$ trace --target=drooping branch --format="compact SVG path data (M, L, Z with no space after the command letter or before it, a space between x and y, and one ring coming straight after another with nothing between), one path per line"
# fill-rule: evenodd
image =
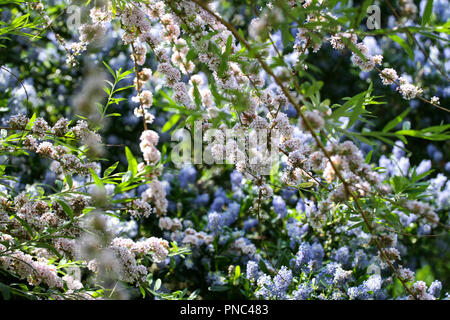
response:
M321 150L329 161L334 171L339 179L342 183L347 194L354 199L357 209L371 235L374 237L376 245L381 257L385 260L394 273L398 278L407 292L413 297L417 299L416 295L412 291L407 285L405 281L399 275L397 270L386 255L374 229L366 213L362 207L358 196L352 191L349 183L348 183L332 160L330 154L325 147L317 134L301 109L300 105L295 100L290 93L281 80L277 77L258 52L253 50L253 49L249 42L235 29L233 25L218 15L208 7L208 5L198 0L189 0L195 3L210 14L221 23L245 46L247 50L254 52L255 57L263 69L271 76L290 102L296 109L306 128L312 136L317 145Z

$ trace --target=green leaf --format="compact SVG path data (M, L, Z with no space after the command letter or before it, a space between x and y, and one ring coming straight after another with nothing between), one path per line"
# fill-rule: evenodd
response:
M11 296L11 292L10 287L2 283L0 283L0 291L2 295L4 300L10 300Z
M34 113L26 126L25 130L31 130L32 127L35 121L37 116L36 113Z
M364 221L361 221L349 227L347 230L351 230L365 225Z
M103 183L95 171L91 168L89 169L93 178L94 182L99 189L104 190L105 188L104 184Z
M362 54L361 50L356 47L356 46L352 41L345 37L342 37L342 40L347 47L354 53L360 57L363 61L367 61L367 57L366 57Z
M161 280L159 279L158 278L155 282L155 284L153 290L156 291L159 289L160 289L161 285Z
M313 182L303 182L305 183L301 183L296 187L306 189L309 188L310 188L315 185L314 184Z
M130 89L136 87L133 85L129 85L131 86L127 86L119 88L114 90L114 93L120 92L121 91Z
M56 256L61 259L62 259L62 255L50 244L45 242L40 241L36 241L31 243L36 247L44 248L50 251Z
M431 17L433 6L433 0L428 0L425 7L424 13L422 17L421 25L422 27L426 25L429 21Z
M437 141L444 141L450 139L450 134L440 134L437 132L433 132L422 130L421 131L415 130L400 130L395 132L396 134L401 135L411 136L413 137L420 138L428 140Z
M414 60L414 54L411 48L406 41L397 35L389 35L389 38L398 43L405 51L408 55L411 60Z
M351 113L349 121L347 125L347 129L354 125L358 119L359 119L361 114L366 112L363 107L363 104L365 100L365 91L364 93L360 95L359 99L357 101L352 113Z
M225 53L225 57L229 57L229 56L231 53L232 47L232 43L233 39L231 35L230 35L227 40Z
M241 273L241 270L239 265L238 264L235 268L235 273L234 278L236 281L239 277Z
M115 163L111 166L105 170L104 175L104 177L106 177L110 175L117 167L119 163L120 162L117 162Z
M383 133L385 133L391 130L391 129L395 128L395 126L401 122L411 110L412 109L407 109L399 115L385 125L385 126L382 130Z
M290 41L291 41L292 36L290 32L290 25L287 23L285 23L281 25L281 31L283 46L286 47L288 46Z
M117 77L117 81L121 81L123 79L129 78L128 76L133 73L135 72L133 67L133 69L128 70L122 73L120 73L120 70L122 69L119 69ZM135 87L133 86L128 86L131 87Z
M116 79L116 75L115 73L109 65L104 61L103 62L103 63L109 71L113 77L115 79Z
M221 61L219 65L218 71L218 75L222 77L224 76L225 72L228 67L228 64L226 59L221 59Z
M27 222L16 215L15 214L14 218L17 219L27 232L33 237L34 233L32 229L28 223Z
M122 177L122 183L125 183L129 181L133 175L134 174L130 171L127 171ZM120 188L121 188L121 186L117 186L120 187L114 192L118 193Z
M373 150L371 150L367 155L365 159L365 163L370 164L371 158L372 158Z
M133 175L136 175L137 171L137 162L134 156L131 151L128 147L125 147L126 155L128 162L128 171L131 171Z
M177 123L181 116L180 114L173 114L170 119L166 122L161 130L163 133L168 131Z
M67 183L68 184L70 189L72 189L73 185L73 181L71 176L69 175L65 175L65 179Z
M109 95L111 94L110 89L108 87L104 86L104 88L103 88L106 94Z
M106 114L105 118L112 117L119 117L122 115L119 113L111 113L107 115ZM116 100L115 102L117 102Z
M74 214L72 208L64 201L60 199L56 199L56 200L61 206L66 214L72 219L74 216Z
M416 174L415 169L413 175L411 178L412 182L414 183L421 180L422 179L430 174L436 170L432 169L419 175Z
M144 299L146 295L145 289L141 286L139 286L140 291L143 297Z
M187 61L191 61L195 59L197 55L195 50L194 49L190 49L187 55L186 54L186 59Z
M259 262L259 266L261 270L265 273L268 273L268 270L266 265L262 259Z

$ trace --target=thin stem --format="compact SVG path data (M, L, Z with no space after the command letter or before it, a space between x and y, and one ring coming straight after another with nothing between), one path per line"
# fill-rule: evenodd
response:
M20 83L24 90L26 95L27 105L29 102L29 96L26 88L23 82L13 73L7 69L2 66L0 66L0 68L4 70L10 74Z

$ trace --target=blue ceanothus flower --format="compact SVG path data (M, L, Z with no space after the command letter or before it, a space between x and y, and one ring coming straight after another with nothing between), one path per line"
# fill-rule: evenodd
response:
M229 200L226 196L226 194L223 188L219 188L214 194L214 199L212 205L211 203L210 211L221 212L222 212L224 207L229 201Z
M239 216L240 206L241 205L236 202L231 202L228 206L227 210L224 212L223 217L223 223L228 226L235 222Z
M279 216L277 217L281 218L285 217L287 213L287 209L286 204L282 197L278 196L274 196L273 199L272 203L275 213Z
M257 226L259 222L258 223L258 219L254 218L248 218L248 219L244 221L243 228L244 231L248 231L253 228Z
M286 296L286 292L290 285L292 281L292 270L288 269L286 266L282 266L280 270L278 271L277 275L274 276L273 281L272 291L272 295L277 298L280 299L284 298Z
M210 212L208 215L207 219L208 219L207 229L214 233L215 233L219 232L222 229L223 225L223 217L221 213L214 212Z
M313 289L309 283L303 283L298 286L298 287L292 294L292 298L295 300L304 300L308 299L310 295L313 291Z
M439 297L442 289L442 283L438 280L436 280L432 282L428 289L428 293L431 295L432 295L437 298Z
M195 184L197 177L197 173L196 169L193 166L189 165L191 166L186 166L181 169L179 175L178 174L179 184L181 188L185 188L189 185Z
M291 265L295 270L300 269L306 272L308 272L316 268L321 266L324 255L324 251L322 245L319 243L315 243L311 246L308 242L304 242L300 244L297 254L291 260Z
M259 268L257 262L251 260L247 262L246 271L246 278L252 281L256 281L257 278L259 273Z
M209 203L210 197L208 193L198 194L194 201L194 205L197 207L205 207Z

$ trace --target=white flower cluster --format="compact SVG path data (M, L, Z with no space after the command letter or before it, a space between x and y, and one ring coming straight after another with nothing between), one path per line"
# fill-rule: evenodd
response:
M134 242L133 240L126 238L114 238L110 246L124 248L128 249L130 253L134 255L134 257L141 257L147 255L151 255L152 259L156 262L163 262L167 257L169 253L168 249L169 245L167 241L159 238L154 237L150 237L140 241Z
M427 284L423 281L417 281L413 284L412 289L412 290L415 296L416 297L420 300L436 300L435 296L432 295L427 292ZM415 299L412 297L410 297L410 299Z
M422 93L423 91L422 89L411 84L405 78L401 77L399 78L398 78L400 85L397 89L402 95L405 100L410 100L414 98L418 95Z
M369 50L365 44L361 42L356 44L357 49L361 52L358 54L354 52L353 51L351 59L353 63L354 64L360 67L363 71L367 72L373 70L376 65L381 65L383 57L384 56L378 55L373 56L368 53Z
M59 119L52 128L44 119L39 117L34 120L33 125L23 141L25 148L42 156L42 157L54 160L51 165L53 171L59 174L77 173L85 175L89 173L90 168L94 169L95 165L87 160L84 164L76 155L70 153L68 148L62 145L57 145L47 140L39 142L39 140L48 139L53 139L52 135L59 137L65 136L66 134L71 133L82 143L87 145L91 148L96 148L96 146L101 144L101 136L88 128L87 122L83 120L79 120L76 125L70 129L68 128L69 121L64 118ZM10 118L9 123L11 128L17 130L25 130L26 126L30 120L26 116L19 114Z
M440 105L440 101L439 97L435 96L433 96L430 101L434 104Z
M207 244L211 244L214 238L213 236L206 233L202 231L198 232L195 230L191 228L187 228L184 232L184 236L182 239L182 243L185 244L189 244L193 246L200 246L204 244L209 245ZM174 236L176 235L175 233Z
M0 256L0 267L5 270L14 274L20 278L28 281L29 284L33 286L44 284L53 289L63 289L63 285L66 283L68 290L63 294L68 297L74 292L83 288L81 282L69 275L63 276L59 273L57 267L47 258L48 254L45 249L41 249L41 254L36 249L37 259L32 255L19 250L11 250L8 248L16 245L13 237L9 235L0 232L0 242L7 245L0 244L0 252L5 253ZM90 299L91 297L86 291L85 294L84 299Z
M63 280L58 274L56 266L50 263L49 261L42 258L38 261L34 260L33 256L30 255L17 250L8 255L4 255L0 256L0 266L4 269L18 276L22 279L26 279L30 285L38 285L42 283L51 288L63 288ZM0 252L4 246L0 244Z
M138 90L138 95L132 98L132 101L139 103L139 107L134 108L134 115L137 117L144 117L146 123L152 124L154 120L154 115L148 112L153 103L153 93L149 90L143 90L139 92L143 87L151 78L152 74L152 70L148 68L143 68L137 75L134 80L134 84Z
M142 193L142 200L145 202L152 202L156 211L159 216L165 215L167 211L168 202L166 198L166 192L162 183L158 180L153 180L149 185L148 189Z
M380 75L381 80L382 78L382 83L385 85L389 85L394 83L394 82L398 80L398 76L396 71L394 69L390 68L386 68L384 69L383 69Z
M404 207L409 210L408 214L413 214L424 219L428 221L428 224L431 224L432 227L436 227L439 223L440 220L438 215L437 214L434 210L432 206L425 202L417 200L408 200L403 203Z
M332 35L330 39L330 43L334 49L339 50L344 50L346 47L346 45L342 38L346 38L354 44L358 43L357 42L357 37L355 34L348 32L341 32L343 33L338 33L334 35Z
M169 217L161 217L159 220L159 228L162 230L169 230L171 231L180 230L182 229L182 225L180 220L177 218L172 219Z
M136 219L144 218L148 218L151 214L153 212L153 208L146 202L139 199L131 201L131 210L129 211L132 216Z
M87 23L83 24L79 27L80 38L80 42L75 42L69 45L68 48L72 53L72 55L69 55L66 62L70 65L74 65L75 61L75 56L82 54L86 50L88 45L93 43L97 45L103 41L104 35L106 31L106 24L110 22L112 18L112 12L108 6L102 7L95 7L91 9L90 13L91 23Z
M155 131L151 130L146 130L141 134L140 141L140 148L144 158L145 162L149 165L154 165L159 161L161 156L160 152L155 148L158 143L159 139L159 135Z

